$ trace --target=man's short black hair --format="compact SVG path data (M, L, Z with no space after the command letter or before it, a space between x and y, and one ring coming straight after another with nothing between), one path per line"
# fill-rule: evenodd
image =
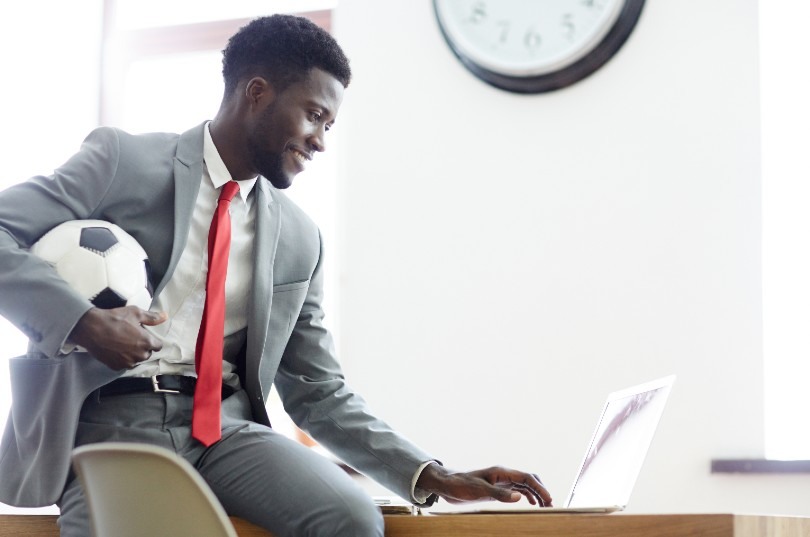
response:
M297 16L278 14L255 19L243 27L230 38L223 52L223 75L225 83L225 94L230 96L242 78L250 76L263 76L280 91L307 75L312 68L319 68L331 74L347 88L351 75L348 59L334 38L326 31L308 19Z

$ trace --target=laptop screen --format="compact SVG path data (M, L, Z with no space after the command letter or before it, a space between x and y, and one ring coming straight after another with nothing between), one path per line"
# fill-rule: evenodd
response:
M615 506L625 507L628 501L663 411L673 380L673 376L612 393L608 398L566 504L567 507Z

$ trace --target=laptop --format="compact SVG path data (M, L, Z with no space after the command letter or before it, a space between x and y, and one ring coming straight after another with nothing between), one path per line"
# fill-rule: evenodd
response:
M600 414L597 424L569 494L561 507L540 508L536 506L518 507L513 504L493 502L455 506L448 510L430 511L434 514L462 514L529 513L533 514L556 513L608 513L622 510L626 507L664 409L670 391L675 379L673 375L617 391L609 394Z

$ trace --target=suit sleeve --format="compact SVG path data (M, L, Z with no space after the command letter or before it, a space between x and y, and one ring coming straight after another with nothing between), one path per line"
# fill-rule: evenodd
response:
M397 433L386 423L371 414L365 401L348 386L335 356L333 340L323 325L323 311L321 307L323 288L322 259L323 250L321 245L321 256L311 278L307 295L282 358L275 382L286 411L295 423L325 447L352 467L374 479L403 498L419 503L412 495L412 480L422 465L433 458Z
M28 252L28 248L50 229L65 221L93 218L95 210L104 198L115 176L119 155L117 134L113 129L103 128L94 131L85 139L80 150L50 176L37 176L0 192L0 313L28 336L41 352L50 357L55 357L77 322L92 306L61 279L51 266Z

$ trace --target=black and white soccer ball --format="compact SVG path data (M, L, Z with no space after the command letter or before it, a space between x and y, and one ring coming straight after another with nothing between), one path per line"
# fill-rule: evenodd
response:
M146 253L137 241L117 225L102 220L76 220L62 223L49 231L32 246L30 251L53 266L57 272L71 287L97 307L107 309L133 305L145 310L149 308L153 292L150 282L150 268Z

